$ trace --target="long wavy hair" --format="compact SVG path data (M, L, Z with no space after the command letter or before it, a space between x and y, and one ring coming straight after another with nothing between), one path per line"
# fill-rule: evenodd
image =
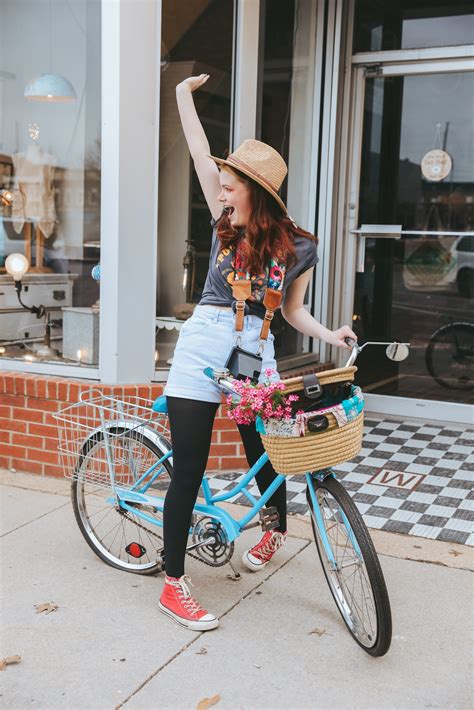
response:
M242 241L243 266L250 274L259 274L266 270L272 256L285 261L288 268L296 262L296 252L294 242L294 236L301 236L317 242L317 238L293 223L270 194L257 183L240 172L226 165L226 169L235 174L237 178L246 183L249 189L250 210L250 218L245 229L245 237ZM228 216L225 212L219 221L217 233L222 247L234 248L237 244L242 235L242 229L233 227L230 223Z

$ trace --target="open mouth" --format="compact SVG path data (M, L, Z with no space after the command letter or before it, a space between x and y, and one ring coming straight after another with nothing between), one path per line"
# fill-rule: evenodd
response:
M231 216L234 211L234 207L226 205L225 207L224 205L224 210L229 217Z

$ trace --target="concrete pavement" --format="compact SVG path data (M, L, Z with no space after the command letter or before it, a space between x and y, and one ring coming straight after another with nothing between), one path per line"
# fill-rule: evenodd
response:
M160 578L144 578L113 570L94 556L79 533L69 502L69 485L66 481L6 472L0 477L2 556L2 634L0 658L19 654L23 660L0 673L0 708L91 709L125 708L194 709L203 698L219 695L219 709L328 708L472 708L469 661L472 649L472 549L465 546L375 531L373 536L385 575L392 605L394 635L390 652L381 659L372 659L357 646L345 628L326 585L307 521L294 518L290 521L290 539L275 563L258 574L246 573L240 562L242 550L259 535L254 529L237 541L234 562L242 573L241 581L230 580L228 567L212 569L190 559L188 567L199 600L222 619L220 628L204 635L179 628L158 612L157 602L161 585ZM35 612L35 604L55 602L59 609L49 614Z

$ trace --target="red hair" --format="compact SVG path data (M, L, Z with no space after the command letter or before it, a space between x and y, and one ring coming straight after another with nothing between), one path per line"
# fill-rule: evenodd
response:
M226 165L225 168L233 173L248 186L251 211L249 220L245 230L245 238L242 243L242 252L244 260L244 267L250 274L259 274L266 270L272 256L285 261L288 268L296 262L296 252L294 244L294 236L300 236L317 241L315 236L295 225L273 197L257 183L240 172ZM218 224L218 229L217 233L222 247L234 249L241 236L241 230L233 228L225 212Z

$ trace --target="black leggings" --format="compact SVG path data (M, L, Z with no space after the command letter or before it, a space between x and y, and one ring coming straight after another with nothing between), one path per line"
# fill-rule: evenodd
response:
M215 417L219 404L173 397L167 397L173 452L173 474L164 503L164 540L166 572L168 576L179 577L184 574L184 560L192 512L207 463L210 448L212 432ZM249 466L253 465L264 451L260 436L253 425L238 425ZM286 532L286 484L282 483L270 498L267 505L276 507L279 514L279 531ZM269 461L256 476L257 485L261 494L267 489L277 475Z

